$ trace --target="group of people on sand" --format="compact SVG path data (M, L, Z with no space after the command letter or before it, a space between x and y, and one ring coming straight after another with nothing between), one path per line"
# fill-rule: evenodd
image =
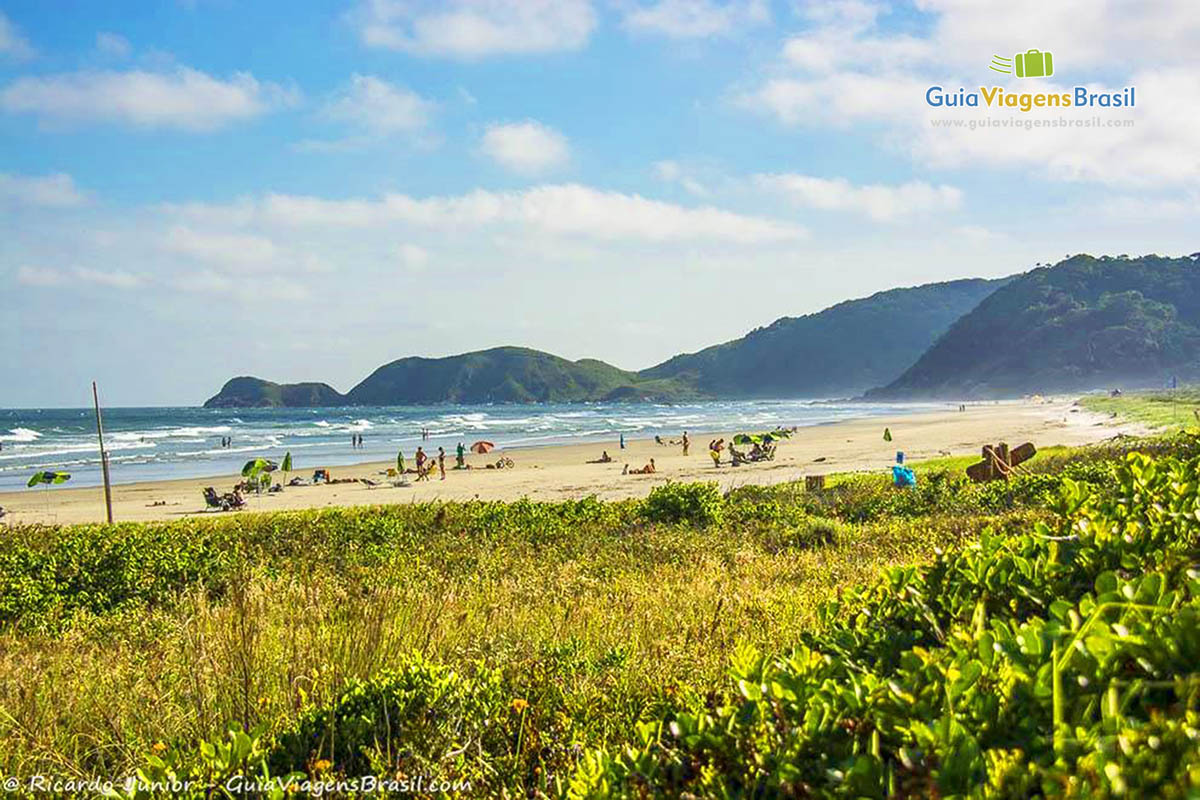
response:
M446 480L445 455L444 447L439 447L437 455L433 457L425 452L422 446L418 446L415 457L418 481L426 481L430 479L430 475L436 466L440 474L440 480Z
M428 481L435 468L440 473L440 480L446 480L446 453L444 447L438 447L436 456L425 452L423 446L418 446L415 456L417 481ZM456 448L456 469L469 469L465 462L466 448L465 443L459 442ZM398 471L404 472L404 458L402 450L397 457Z
M682 453L685 457L689 454L690 440L687 431L684 431L680 440L663 440L661 435L655 435L654 440L659 446L678 445L682 445ZM622 438L622 448L624 447L623 442L623 435Z
M363 434L352 434L352 448L359 449L363 449Z

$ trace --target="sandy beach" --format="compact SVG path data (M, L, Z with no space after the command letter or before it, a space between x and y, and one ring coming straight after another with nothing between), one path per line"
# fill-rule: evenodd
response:
M898 449L910 460L978 453L983 444L1004 441L1015 445L1029 440L1040 447L1084 444L1109 438L1119 433L1145 434L1141 426L1096 416L1074 406L1071 398L1036 401L1016 401L968 406L964 412L952 410L892 417L877 417L801 428L794 437L779 444L775 461L732 467L726 462L715 469L707 452L707 442L720 436L729 441L734 432L691 432L690 456L683 456L679 445L661 446L651 439L627 441L623 451L617 441L512 449L502 452L515 463L511 469L487 469L502 453L467 456L468 470L453 470L453 453L447 453L447 479L418 482L411 475L409 487L391 487L381 473L394 464L375 462L332 468L333 478L366 478L381 483L375 488L359 482L288 487L281 493L248 496L246 509L233 513L444 500L513 500L523 497L554 500L594 495L607 499L643 496L653 487L669 481L716 480L724 490L746 484L767 484L801 479L807 475L889 469ZM176 519L190 515L218 513L204 510L203 489L212 485L219 493L229 491L241 476L226 476L120 484L113 486L114 517L118 521ZM0 506L7 510L6 523L67 524L105 521L102 487L0 492ZM658 472L652 475L622 474L624 465L638 469L654 458ZM319 464L304 464L292 474L308 479ZM614 460L606 464L587 463L606 450ZM883 441L884 427L891 429L893 442Z

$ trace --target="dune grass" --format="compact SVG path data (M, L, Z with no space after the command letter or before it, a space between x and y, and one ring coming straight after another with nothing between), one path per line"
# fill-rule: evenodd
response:
M1106 414L1144 424L1152 428L1169 431L1196 427L1200 422L1200 388L1189 387L1176 390L1168 390L1153 392L1126 393L1116 397L1105 395L1086 395L1080 399L1081 405L1090 411Z
M746 648L784 652L819 627L820 608L850 587L871 584L888 567L928 563L941 552L975 541L984 530L1017 534L1050 517L1045 503L1067 477L1104 484L1118 449L1067 451L1045 461L1048 471L1005 484L967 485L958 473L922 468L919 489L897 493L884 475L857 476L822 493L793 484L741 487L723 498L712 485L669 484L643 501L539 503L441 503L232 516L228 518L109 526L7 529L0 549L0 775L123 776L149 764L215 771L202 743L223 741L227 727L256 732L279 770L349 769L355 757L342 738L325 739L326 715L349 713L381 726L361 735L385 748L369 766L468 776L487 793L560 794L586 751L623 747L639 724L660 719L679 703L724 697L732 656ZM380 696L399 696L432 710L386 721L369 711Z

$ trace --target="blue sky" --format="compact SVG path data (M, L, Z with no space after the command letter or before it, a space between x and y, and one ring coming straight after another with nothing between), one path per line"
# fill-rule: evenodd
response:
M638 369L771 322L893 286L1015 272L1077 252L1182 254L1196 251L1200 17L1189 2L972 3L944 0L901 4L686 0L361 0L306 4L220 0L45 3L0 1L0 401L0 406L84 405L90 379L99 378L112 404L198 404L235 373L281 380L327 380L344 391L384 361L411 354L436 356L502 344L520 344ZM930 85L1042 92L1138 88L1133 109L932 109L924 100ZM1022 80L987 71L988 59L1037 47L1055 53L1054 76ZM935 128L935 122L1094 118L1098 128Z

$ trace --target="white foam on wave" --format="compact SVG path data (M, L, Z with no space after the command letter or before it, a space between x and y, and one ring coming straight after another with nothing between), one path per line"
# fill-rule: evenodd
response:
M32 429L17 427L10 430L8 436L0 436L0 441L19 443L26 443L35 441L43 435Z

